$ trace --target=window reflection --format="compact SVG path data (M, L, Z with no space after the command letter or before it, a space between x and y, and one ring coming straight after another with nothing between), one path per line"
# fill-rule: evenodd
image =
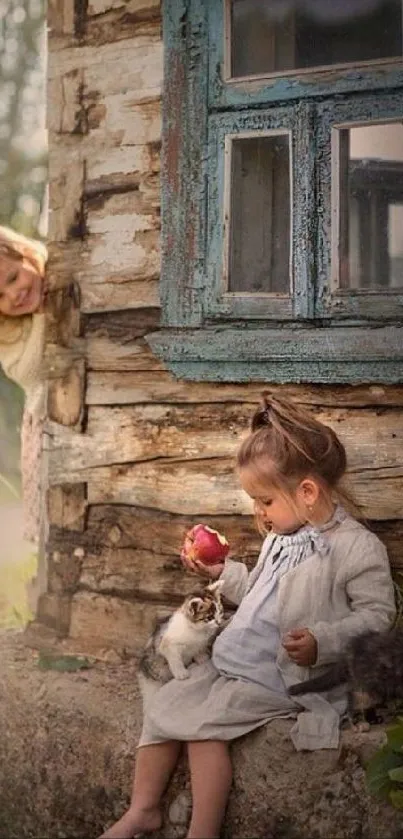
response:
M339 150L339 250L339 287L346 289L395 289L403 286L403 125L397 123L359 126L338 130Z
M258 75L356 62L370 61L402 56L402 0L343 0L265 0L230 0L231 36L231 75L235 77Z

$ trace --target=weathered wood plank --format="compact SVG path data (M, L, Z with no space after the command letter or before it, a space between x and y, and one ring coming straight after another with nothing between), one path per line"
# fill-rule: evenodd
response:
M100 15L104 15L108 12L115 10L124 11L128 16L135 15L142 15L151 17L156 12L160 10L160 0L89 0L87 12L88 18L94 17Z
M189 461L217 458L234 458L241 440L248 428L254 406L247 403L237 405L229 404L185 406L150 405L133 407L90 408L86 435L69 434L57 427L52 428L49 467L53 482L65 482L90 478L92 468L113 464L152 461L162 458ZM401 411L384 411L379 415L375 410L338 410L317 413L318 419L332 427L346 446L350 473L362 473L366 470L403 473L403 417Z
M54 242L65 241L76 234L75 230L81 226L82 198L84 185L85 167L80 148L78 144L73 147L63 149L61 153L64 159L55 154L50 155L49 174L50 183L49 188L49 204L50 208L49 221L49 238Z
M47 278L51 289L55 289L64 287L72 281L75 275L75 271L81 264L83 245L82 241L75 239L71 239L67 242L63 241L54 242L56 241L49 242L48 248L49 256L47 267Z
M160 0L129 0L124 3L117 0L113 2L106 0L94 0L89 8L94 9L93 13L88 13L86 39L87 43L94 43L99 44L140 35L152 34L160 31L161 23Z
M47 494L47 513L49 525L58 528L69 531L84 532L85 527L86 497L86 487L84 483L79 484L69 484L54 486L50 487Z
M251 502L240 488L233 471L233 461L224 459L186 462L164 461L153 463L104 467L91 470L88 476L88 503L93 504L130 504L185 515L201 516L210 515L251 515ZM352 473L350 482L352 491L366 518L373 519L401 519L402 512L403 470L368 470L361 473Z
M135 104L157 99L161 96L163 46L158 30L152 34L141 35L121 41L91 46L81 46L79 50L73 47L55 51L49 62L48 78L52 79L74 71L79 67L83 69L85 74L85 86L88 91L97 92L98 97L103 100L107 96L114 94L121 94L123 90L129 91L127 102Z
M74 34L74 0L49 0L48 7L47 21L50 33L62 35L70 35Z
M167 371L140 371L136 372L124 372L118 376L111 372L90 372L87 379L86 401L88 405L131 404L153 402L160 403L177 403L192 404L200 402L242 402L246 401L258 403L260 395L265 385L261 382L254 382L238 384L225 383L213 384L205 382L188 382L174 377ZM269 384L269 389L274 394L286 396L301 404L337 407L403 406L403 388L398 386L365 385L355 386L335 386L275 385Z
M69 637L100 647L104 647L109 644L137 654L142 648L154 626L156 619L169 615L172 611L172 607L152 603L142 604L114 597L104 596L87 592L80 592L73 597L71 605L71 616Z
M143 282L139 280L131 281L120 275L114 275L111 282L103 281L96 283L91 279L91 283L82 285L82 313L88 313L106 311L113 311L125 309L139 309L159 306L159 284L157 279L150 278ZM85 279L83 272L78 272L77 276L81 282ZM155 365L160 364L154 355ZM150 351L149 358L153 355Z
M134 341L128 344L123 344L111 341L106 337L90 337L87 342L87 357L89 370L107 370L116 371L117 376L121 374L117 371L134 370L158 370L162 369L162 363L153 355L144 341Z
M369 522L370 529L374 531L386 546L388 551L388 554L392 567L403 570L403 520L396 521L375 521Z
M148 551L135 551L131 549L105 549L102 554L85 553L82 562L78 585L81 590L92 591L111 596L126 597L138 600L153 600L157 602L180 603L187 594L196 588L197 582L194 576L185 572L178 556L159 555Z
M128 279L152 277L158 274L160 266L159 247L159 236L160 220L151 201L137 191L124 194L113 194L109 196L103 196L88 202L86 218L88 234L88 246L91 250L89 257L89 264L94 272L93 281L99 281L99 270L102 265L102 276L105 277L107 273L122 275L127 274ZM90 281L89 275L86 281Z
M107 317L99 313L86 316L84 323L85 328L85 332L87 339L94 337L107 337L112 342L120 344L132 343L135 339L144 337L160 319L160 312L159 308L151 308L140 311L121 311L112 313L108 313Z
M85 542L89 550L97 548L101 552L105 547L121 549L130 548L136 551L146 551L166 556L177 556L187 531L196 523L195 515L183 516L160 512L156 515L155 511L142 508L102 504L89 507ZM256 530L253 518L248 516L209 516L202 519L205 523L227 536L230 543L231 555L249 562L259 552L262 539Z
M65 426L74 426L80 429L83 418L84 394L85 383L84 376L84 362L76 361L63 376L50 380L49 385L47 403L47 412L50 420Z
M97 545L101 554L105 546L122 548L131 548L136 551L149 551L168 556L177 556L185 534L198 521L195 514L187 517L161 512L156 515L154 511L140 508L115 505L94 505L89 508L86 535L86 543L90 549ZM251 565L258 555L263 538L257 531L253 517L245 516L202 517L205 523L227 536L230 543L230 555L235 559L240 559ZM399 520L372 521L368 520L366 524L386 545L391 563L394 567L403 567L403 522Z

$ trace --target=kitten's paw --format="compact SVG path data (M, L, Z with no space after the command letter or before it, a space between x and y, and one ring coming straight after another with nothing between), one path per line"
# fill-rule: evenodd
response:
M184 680L189 678L189 673L186 671L184 671L184 672L180 674L175 677L176 678L179 680Z
M177 680L184 680L188 678L189 678L189 674L187 670L181 670L173 672L173 678Z

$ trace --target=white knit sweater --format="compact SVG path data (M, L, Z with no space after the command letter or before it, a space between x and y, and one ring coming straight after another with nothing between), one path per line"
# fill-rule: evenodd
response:
M46 389L42 365L45 340L45 314L40 313L26 319L20 338L15 342L7 344L0 343L0 363L6 376L14 381L24 390L26 398L25 403L25 409L30 413L38 417L45 415Z

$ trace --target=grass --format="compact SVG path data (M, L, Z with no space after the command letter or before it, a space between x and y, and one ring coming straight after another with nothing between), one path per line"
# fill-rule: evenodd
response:
M28 582L35 576L37 561L35 554L29 554L26 558L16 563L2 563L0 567L0 629L22 628L27 622L33 618L28 604L27 589Z

